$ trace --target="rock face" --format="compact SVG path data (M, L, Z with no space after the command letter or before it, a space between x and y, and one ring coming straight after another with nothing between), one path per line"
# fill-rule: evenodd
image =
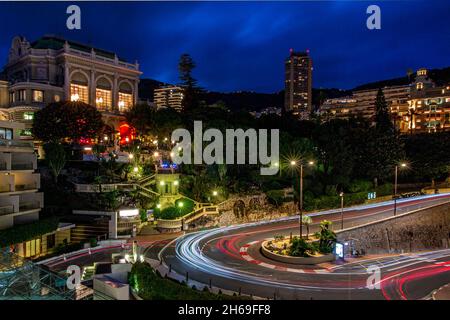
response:
M386 219L359 227L349 229L338 233L338 240L343 242L352 239L356 239L352 243L354 249L359 250L363 249L367 253L373 254L410 252L450 247L450 202L419 210Z
M256 221L269 220L294 214L297 212L296 205L292 202L287 202L278 207L276 207L268 203L265 194L259 194L259 195L240 197L233 197L228 200L219 206L220 215L213 220L216 226L226 226L239 223Z

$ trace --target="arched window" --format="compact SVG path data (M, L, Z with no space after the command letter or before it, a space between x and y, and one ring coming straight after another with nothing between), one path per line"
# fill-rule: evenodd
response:
M119 88L119 96L118 107L120 112L123 112L129 109L133 104L133 91L132 87L130 83L126 81L124 81L120 83Z
M83 73L79 72L75 72L71 77L70 84L70 100L73 101L80 101L85 103L89 103L88 84L88 79Z
M100 110L105 111L110 109L112 105L112 88L111 84L106 77L102 77L97 80L96 87L96 107Z

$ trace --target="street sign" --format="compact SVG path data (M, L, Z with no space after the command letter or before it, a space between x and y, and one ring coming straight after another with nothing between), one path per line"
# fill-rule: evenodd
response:
M376 192L369 192L368 195L368 200L371 200L376 198Z

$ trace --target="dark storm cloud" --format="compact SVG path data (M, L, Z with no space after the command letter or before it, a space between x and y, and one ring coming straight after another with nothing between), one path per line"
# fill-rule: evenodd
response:
M374 3L365 1L353 2L340 1L330 2L227 2L181 2L92 3L82 2L78 3L82 10L82 31L70 31L65 28L67 3L0 3L0 61L5 61L13 35L21 34L31 41L46 33L57 34L75 40L113 51L133 62L138 59L145 77L152 78L167 82L177 82L177 63L179 55L184 52L190 52L197 64L195 75L203 86L212 90L250 90L268 92L277 91L283 87L283 60L287 55L290 47L299 50L310 49L314 64L314 86L348 88L366 82L392 77L403 76L408 68L431 67L441 67L450 65L450 28L447 21L450 11L448 1L394 1L374 2L382 8L382 30L370 31L365 27L367 16L365 12L368 5Z

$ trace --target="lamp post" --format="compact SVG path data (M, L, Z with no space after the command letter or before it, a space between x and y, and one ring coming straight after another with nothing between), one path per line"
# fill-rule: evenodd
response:
M303 210L303 165L304 165L302 161L300 161L299 170L299 200L298 204L299 214L299 227L300 235L299 233L300 238L302 238L303 220L302 222ZM297 164L297 162L293 160L289 163L295 167ZM313 161L309 161L307 165L313 165L314 163Z
M344 192L340 192L341 202L341 230L344 229L344 217L343 213L344 201Z
M397 208L397 191L398 173L398 165L395 165L395 171L394 188L394 216L396 216ZM406 163L401 163L400 166L402 168L406 167L407 166Z

